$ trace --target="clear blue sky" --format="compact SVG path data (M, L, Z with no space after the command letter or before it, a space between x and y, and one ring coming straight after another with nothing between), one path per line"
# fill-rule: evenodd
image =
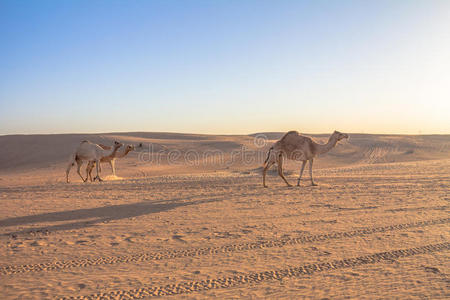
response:
M135 131L161 131L211 133L243 133L296 130L309 133L330 132L335 129L347 132L388 133L450 133L450 1L247 1L243 0L227 1L50 1L0 0L0 134Z

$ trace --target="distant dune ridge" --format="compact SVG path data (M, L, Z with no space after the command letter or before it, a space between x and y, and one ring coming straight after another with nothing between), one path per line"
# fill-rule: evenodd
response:
M285 133L278 132L259 133L247 135L216 135L149 132L130 132L128 133L79 134L23 135L12 135L0 136L0 174L4 175L10 172L35 171L49 169L62 174L69 157L81 140L87 140L108 145L117 140L125 144L143 144L143 148L118 161L118 173L132 176L169 174L182 172L251 170L258 171L270 146ZM353 165L441 159L450 158L450 135L393 135L353 134L349 133L350 139L341 143L328 153L316 159L316 168L340 167ZM315 140L325 144L329 134L330 133L309 135ZM288 162L287 169L288 175L298 167L296 162ZM253 154L255 159L246 161L241 154L244 150ZM104 168L106 175L110 174L109 166L105 165Z

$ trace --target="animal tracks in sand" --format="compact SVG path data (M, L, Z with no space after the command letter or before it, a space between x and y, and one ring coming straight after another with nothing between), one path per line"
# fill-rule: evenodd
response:
M83 299L127 299L159 297L165 299L191 298L248 299L294 299L300 297L313 299L358 298L376 299L444 298L448 291L450 224L449 216L450 155L446 153L428 155L429 145L405 155L406 159L435 159L431 161L422 161L358 165L365 157L352 146L341 153L339 148L318 159L315 172L319 186L311 188L308 171L300 187L287 188L280 179L272 178L269 190L262 188L262 173L252 171L261 165L241 165L217 172L199 166L142 164L127 170L128 162L136 162L137 154L121 162L120 173L125 179L92 184L77 182L70 184L61 182L67 155L61 156L61 164L34 170L26 166L7 172L0 183L2 210L0 214L0 281L1 299L53 299L67 297ZM366 157L380 161L401 160L396 153L385 153L374 151ZM296 170L286 179L292 183L297 180L300 163L285 164L287 171ZM373 142L364 138L364 149L372 147ZM189 136L185 149L191 147L193 141ZM140 170L147 177L140 177Z
M104 299L138 299L161 296L178 295L214 289L230 288L243 285L256 284L264 281L275 280L280 280L284 278L300 277L330 270L334 270L354 267L371 264L376 264L399 259L411 256L430 253L434 252L450 250L450 242L436 244L431 244L419 247L382 252L368 255L320 263L307 264L290 268L243 274L230 277L217 278L198 281L185 282L176 284L171 284L163 286L145 287L129 290L120 290L83 296L60 298L64 300Z
M428 226L450 223L450 218L442 218L429 220L398 224L394 224L380 227L369 227L361 229L343 232L333 232L315 235L309 235L291 238L287 237L271 240L263 240L256 242L233 244L215 247L195 248L180 250L173 250L162 252L154 252L129 255L89 258L67 261L56 261L47 263L20 265L9 265L0 267L0 275L8 275L44 271L54 271L72 268L112 264L139 262L157 260L171 259L187 257L196 257L206 255L244 251L293 245L302 244L355 237L398 230L403 230ZM174 236L173 238L184 242L181 236Z

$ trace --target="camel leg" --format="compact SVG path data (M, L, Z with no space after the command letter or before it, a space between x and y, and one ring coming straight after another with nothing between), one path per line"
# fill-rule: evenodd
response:
M86 178L90 177L89 178L89 180L92 182L93 181L92 176L92 171L94 167L94 162L90 161L88 164L87 168L86 169Z
M264 167L263 172L263 185L266 189L267 187L267 186L265 182L267 170L275 163L272 161L268 161Z
M115 162L116 161L112 160L111 159L110 164L112 171L113 176L116 177L115 168Z
M312 158L310 161L309 159L309 169L311 181L311 185L313 186L317 186L318 185L314 183L312 174L313 160Z
M287 185L287 186L291 187L293 185L289 184L289 183L286 179L283 173L282 165L283 163L283 159L282 154L280 154L278 160L278 173L280 177L284 180Z
M68 165L66 171L66 182L69 183L69 173L72 167L73 165L74 167L75 161L73 160L71 160Z
M96 177L99 181L99 182L103 181L100 177L100 160L96 160L95 163L96 163L96 167L97 175L94 179L94 182Z
M94 162L93 161L89 172L90 181L93 182L94 180L92 177L92 173L95 166L96 166Z
M77 166L77 172L80 177L84 183L85 181L86 183L87 178L85 179L82 175L80 171L81 167L83 163L83 161L81 160L76 160Z
M302 165L299 176L297 183L297 186L300 186L300 183L302 175L303 172L306 164L306 160L305 159L302 163Z
M88 180L89 176L89 173L91 162L89 161L86 167L86 177Z

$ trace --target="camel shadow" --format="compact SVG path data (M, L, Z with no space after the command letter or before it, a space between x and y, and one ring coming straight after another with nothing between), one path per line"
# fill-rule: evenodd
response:
M32 226L21 230L5 233L2 235L14 235L33 232L46 232L81 229L100 223L142 216L171 210L180 207L220 201L222 199L208 199L192 201L183 201L179 199L178 200L167 202L141 202L129 204L112 205L87 209L81 209L58 212L47 213L6 219L0 221L0 227L4 227L28 225L39 223L66 222L62 224L48 225L37 227Z

